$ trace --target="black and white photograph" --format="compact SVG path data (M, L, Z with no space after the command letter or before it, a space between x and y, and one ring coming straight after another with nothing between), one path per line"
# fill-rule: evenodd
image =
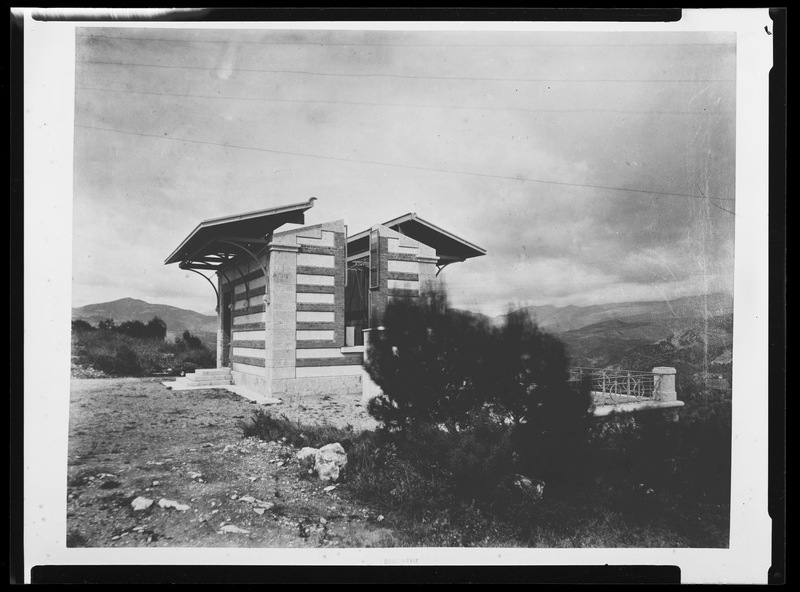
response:
M26 55L26 102L35 100L33 140L40 149L26 161L25 232L40 222L52 225L26 257L26 294L48 299L46 317L31 328L49 333L58 360L44 369L26 340L26 450L56 472L42 481L43 467L26 468L26 541L58 564L433 565L681 564L684 577L698 583L750 583L770 566L769 525L763 480L742 478L766 464L766 303L766 101L771 19L765 9L685 11L681 23L372 22L32 22L26 35L39 50ZM35 502L48 511L47 534L28 530ZM59 454L48 453L35 435L48 427ZM31 380L44 392L31 396Z

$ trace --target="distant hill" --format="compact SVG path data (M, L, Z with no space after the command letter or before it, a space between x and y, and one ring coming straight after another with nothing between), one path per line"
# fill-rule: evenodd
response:
M667 301L616 303L583 307L575 306L535 306L527 308L543 329L558 336L565 344L572 365L578 366L648 371L657 366L670 366L678 369L678 383L682 388L693 391L704 387L730 391L733 333L733 298L726 294L712 294L707 296L695 296ZM493 319L495 325L503 322L504 316Z
M594 324L616 319L626 322L645 322L678 320L689 318L711 317L733 313L733 300L731 295L723 293L714 294L693 296L670 300L613 303L581 307L573 306L558 307L550 305L525 307L536 320L541 328L558 333L579 329ZM496 324L502 323L505 315L493 319Z
M217 322L216 316L206 315L197 312L168 305L152 304L141 300L130 298L124 298L114 301L88 305L72 309L72 320L83 320L95 326L101 321L108 319L113 319L117 325L125 321L140 321L145 323L157 316L166 323L169 339L188 330L194 335L199 337L206 343L215 343L216 338Z

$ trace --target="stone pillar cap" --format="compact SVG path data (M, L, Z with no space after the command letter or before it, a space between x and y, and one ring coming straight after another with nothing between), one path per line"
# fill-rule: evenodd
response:
M653 368L652 372L656 374L676 374L676 369L672 367L656 367L654 368Z

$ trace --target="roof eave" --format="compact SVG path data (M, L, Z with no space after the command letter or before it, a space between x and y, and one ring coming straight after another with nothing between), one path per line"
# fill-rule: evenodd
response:
M295 211L299 213L303 213L312 207L317 198L312 196L307 202L300 202L295 204L262 210L248 212L241 214L210 219L200 222L195 228L165 260L165 265L175 263L179 263L184 261L183 257L179 256L194 237L202 230L234 222L255 219L261 216L286 214Z

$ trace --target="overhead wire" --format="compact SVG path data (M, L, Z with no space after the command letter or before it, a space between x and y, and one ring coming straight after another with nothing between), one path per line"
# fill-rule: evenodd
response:
M734 201L734 198L716 197L693 194L589 184L574 183L514 176L448 169L371 160L338 157L334 156L239 145L228 143L206 141L172 136L152 134L95 126L75 124L77 128L87 129L181 142L269 153L360 164L366 164L432 172L509 180L563 186L588 188L661 196L666 196L723 201Z

